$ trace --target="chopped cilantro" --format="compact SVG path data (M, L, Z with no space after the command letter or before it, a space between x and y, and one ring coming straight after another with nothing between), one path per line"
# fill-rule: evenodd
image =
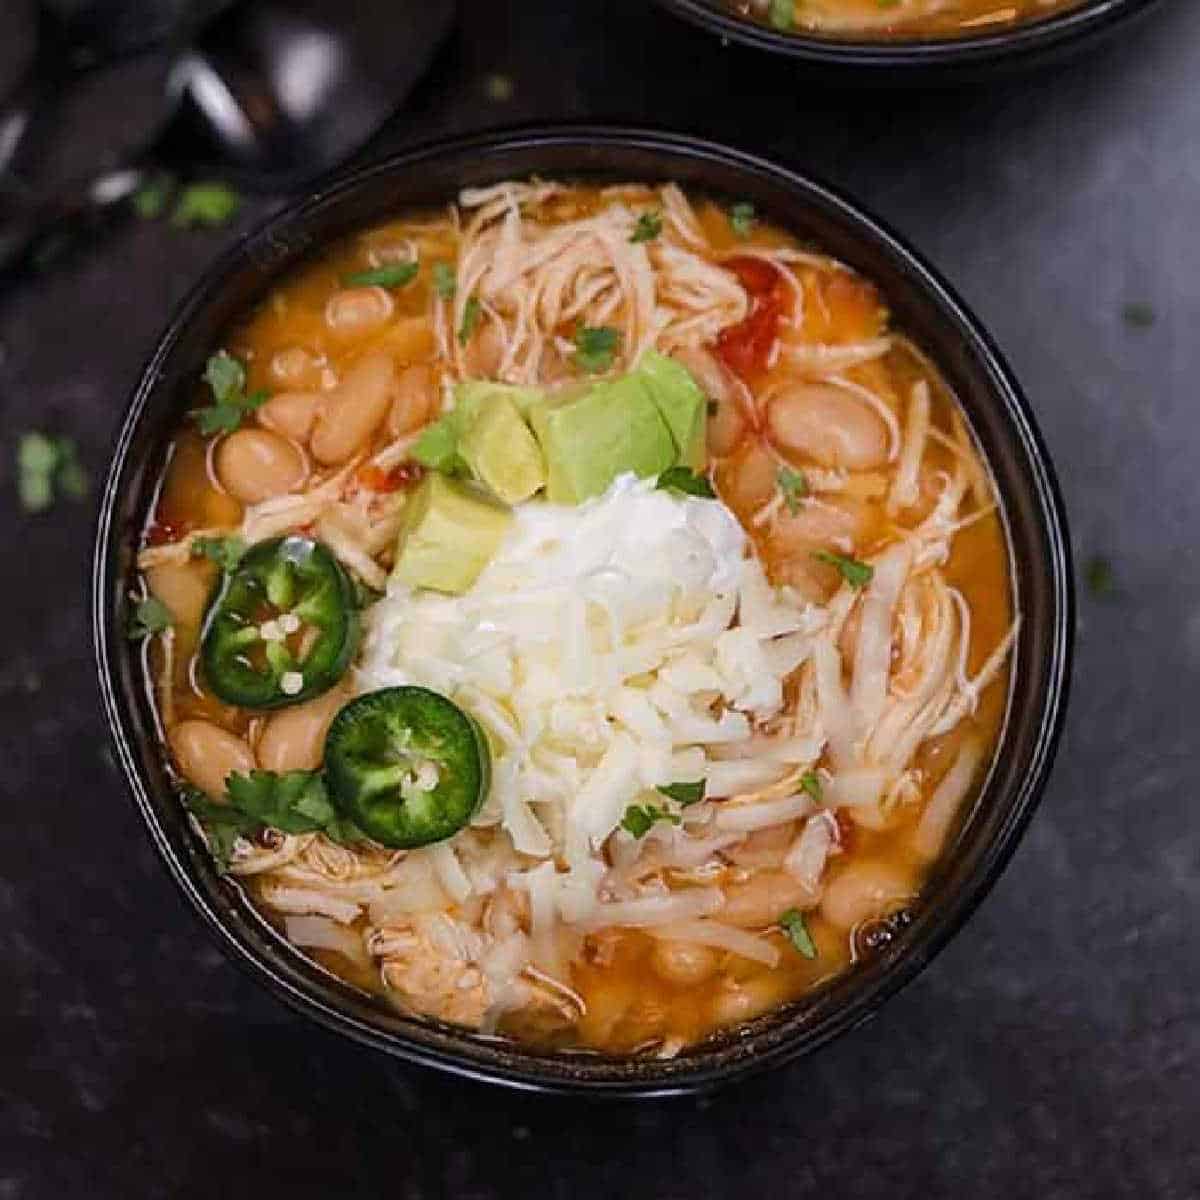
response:
M1094 597L1100 599L1112 598L1116 591L1116 582L1115 573L1112 562L1107 558L1100 556L1095 556L1087 562L1084 573L1086 585L1090 594Z
M1124 305L1122 312L1122 316L1126 324L1134 328L1143 329L1148 328L1154 324L1157 318L1154 308L1147 302L1131 302Z
M225 224L235 216L242 204L241 196L233 189L224 183L213 181L192 183L183 187L177 198L171 219L172 225L181 228L200 226L213 227Z
M620 825L635 838L642 838L656 822L663 821L678 825L682 821L679 816L655 805L632 805L627 808Z
M28 512L41 512L51 507L58 494L79 500L87 493L88 475L79 460L75 442L68 437L32 431L21 435L17 448L17 490L22 508Z
M629 240L633 243L642 243L654 240L660 236L663 226L663 219L661 213L649 211L639 215L633 232Z
M607 370L612 364L621 342L621 335L617 330L607 326L591 327L580 324L576 330L574 340L576 348L575 361L580 369L588 373L597 373Z
M874 569L871 565L851 557L838 554L834 552L821 550L813 552L814 558L837 568L846 582L854 589L862 589L873 579Z
M342 283L348 287L362 287L377 286L388 289L402 288L411 282L418 274L419 264L414 261L404 263L392 264L343 276Z
M510 76L500 73L488 74L485 80L485 91L490 101L497 103L503 103L512 99L515 89L513 80Z
M783 496L786 507L791 515L796 515L799 511L801 506L800 501L808 494L808 487L806 478L803 472L792 469L782 465L777 472L777 482Z
M806 958L814 960L817 956L817 949L807 928L803 914L797 908L789 908L780 917L778 923L780 928L784 930L795 949Z
M801 789L805 792L818 804L822 804L823 794L820 779L815 771L810 770L801 777L800 783Z
M666 785L659 785L656 790L671 799L686 807L702 802L705 798L706 786L706 780L700 780L695 782L678 782Z
M674 466L663 472L658 479L657 488L663 490L671 490L703 498L714 499L715 493L708 478L685 466Z
M439 297L445 300L452 299L456 291L456 275L453 267L447 262L434 262L432 269L432 278L434 290Z
M736 237L744 240L750 237L756 216L755 206L748 202L740 202L731 206L729 213L729 223Z
M138 603L131 618L127 632L129 640L142 640L162 632L173 625L172 614L163 602L151 595Z
M132 205L137 216L144 220L154 220L163 214L174 187L174 181L169 174L159 172L148 176L132 196Z
M263 404L269 396L263 390L248 397L244 394L246 378L244 366L224 350L208 358L204 376L215 401L213 405L198 409L192 414L202 434L207 436L220 432L231 432L237 429L246 415Z
M191 542L191 552L193 556L206 558L218 565L224 573L233 573L247 549L245 542L237 536L213 536L196 538Z
M461 433L459 416L455 411L451 411L423 430L412 448L412 457L424 466L448 475L467 474L467 467L459 452L459 442Z
M476 297L470 297L466 302L457 336L461 345L465 345L470 341L482 312L481 304Z
M795 5L794 0L770 0L768 15L770 23L774 28L784 31L790 30L794 27L795 13Z
M321 832L334 841L344 844L365 841L366 837L354 824L339 816L329 798L324 778L320 772L298 770L281 773L254 769L248 775L233 773L226 780L226 803L218 803L192 788L184 793L184 802L197 818L209 839L214 856L222 869L227 869L234 843L238 837L251 837L266 827L293 834Z

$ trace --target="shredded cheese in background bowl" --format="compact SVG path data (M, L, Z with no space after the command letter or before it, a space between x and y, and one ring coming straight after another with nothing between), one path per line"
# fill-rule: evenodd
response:
M356 683L361 690L416 683L447 694L481 722L494 752L492 796L475 824L501 827L514 851L509 882L530 892L535 927L558 917L573 925L593 922L601 905L602 846L637 801L664 802L658 786L704 779L709 797L720 798L786 778L813 749L806 739L794 761L730 756L783 709L783 683L811 652L811 636L828 623L825 611L771 588L736 518L720 501L684 496L626 474L603 495L575 508L534 501L515 507L513 529L475 585L461 597L413 590L395 581L372 610Z

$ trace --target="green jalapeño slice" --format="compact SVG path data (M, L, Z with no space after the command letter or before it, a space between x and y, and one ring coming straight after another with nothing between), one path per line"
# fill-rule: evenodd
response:
M340 709L326 736L324 761L327 781L336 806L371 838L388 847L413 848L445 840L465 826L481 807L490 783L490 756L483 732L474 720L444 696L424 688L403 686L366 693Z
M201 650L204 677L210 689L226 703L252 709L275 709L305 702L329 690L346 673L359 643L360 621L352 580L326 547L306 537L289 536L259 543L245 553L234 570L224 576L210 604Z

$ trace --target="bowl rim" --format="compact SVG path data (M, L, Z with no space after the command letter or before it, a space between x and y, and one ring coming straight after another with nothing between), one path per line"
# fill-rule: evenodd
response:
M634 126L579 123L524 125L422 143L357 169L339 173L308 196L268 217L216 260L173 313L132 392L116 436L96 520L91 581L91 620L95 661L105 719L130 794L169 873L228 957L286 1005L329 1029L402 1060L467 1078L530 1091L592 1096L663 1097L710 1090L813 1051L866 1020L925 968L974 912L1006 866L1039 801L1051 767L1064 720L1074 640L1074 589L1065 511L1051 462L1027 401L992 340L947 283L907 242L840 192L808 174L707 139ZM944 899L924 941L892 959L873 982L827 1016L752 1054L740 1050L726 1062L683 1059L663 1063L659 1077L643 1062L636 1075L620 1071L624 1059L576 1059L518 1051L509 1063L487 1042L456 1031L452 1048L415 1041L361 1016L289 978L289 972L268 962L226 920L160 822L137 758L138 732L120 695L116 663L127 647L110 606L122 538L117 513L133 441L155 393L161 369L192 320L219 296L234 272L269 256L282 228L300 223L307 214L348 198L366 183L443 158L537 152L554 148L577 152L582 172L588 153L607 147L682 158L759 178L790 193L797 203L829 212L913 276L912 286L974 350L1032 482L1038 526L1047 544L1047 590L1052 614L1046 688L1027 769L1016 783L1005 821L981 850L977 870L958 891Z
M719 8L720 0L657 0L661 7L728 40L786 56L815 66L878 69L968 67L1042 53L1137 18L1161 0L1086 0L1080 7L1018 24L1005 30L960 37L885 40L825 38L776 30Z

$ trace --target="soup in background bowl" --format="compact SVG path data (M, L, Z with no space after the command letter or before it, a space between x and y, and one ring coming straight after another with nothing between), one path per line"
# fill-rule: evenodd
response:
M663 7L724 37L789 57L831 80L852 77L875 86L917 82L958 82L990 74L996 69L1015 70L1058 60L1125 29L1156 6L1158 0L930 0L904 0L883 4L873 0L815 0L798 4L789 0L658 0Z
M840 38L919 39L964 37L1006 29L1021 23L1043 19L1079 6L1085 0L887 0L727 0L727 7L736 14L764 24L781 32Z
M1015 732L1049 750L1061 691L1061 649L1031 665L1030 629L1046 631L1045 562L1021 559L1026 511L1005 488L1012 444L996 455L959 382L971 338L945 360L908 318L913 282L866 271L845 252L863 232L837 201L738 156L664 141L640 151L611 142L496 147L484 179L452 148L429 157L456 189L406 188L404 161L354 179L291 218L266 236L282 260L266 270L247 247L202 311L177 323L192 345L148 377L166 400L140 450L119 452L101 540L101 664L139 696L135 783L185 885L236 948L309 1012L403 1054L513 1081L661 1089L739 1067L762 1061L820 1037L915 961L914 946L955 913L945 883L979 851L995 853L1018 820L998 796ZM814 236L804 202L846 221L840 237ZM1008 804L1039 782L1026 750ZM111 694L123 750L133 712ZM1059 533L1050 492L1035 536ZM127 508L119 536L110 522L118 492ZM149 429L135 405L127 436Z

